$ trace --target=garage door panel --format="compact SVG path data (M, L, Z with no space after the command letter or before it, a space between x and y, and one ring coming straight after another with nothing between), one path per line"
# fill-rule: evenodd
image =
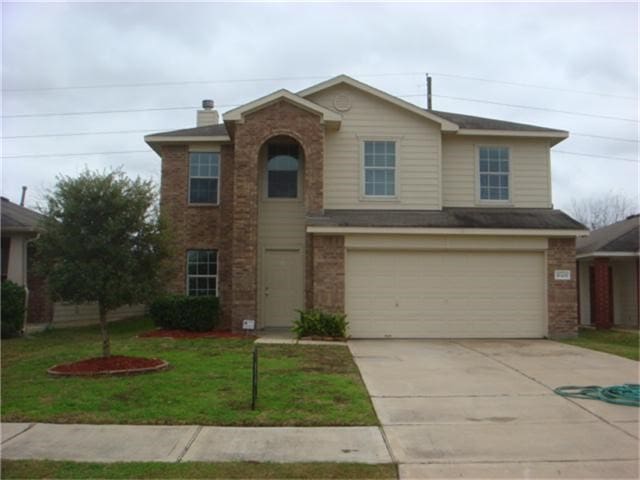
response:
M442 338L495 338L540 337L546 334L544 308L544 255L539 252L407 252L381 251L348 251L347 258L346 301L351 333L353 337Z

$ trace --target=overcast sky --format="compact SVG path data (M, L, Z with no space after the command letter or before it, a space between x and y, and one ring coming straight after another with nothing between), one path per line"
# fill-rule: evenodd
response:
M569 209L570 201L614 191L638 200L638 6L633 2L592 4L286 4L177 4L173 3L79 4L2 4L2 155L2 195L18 202L22 185L28 185L27 205L34 207L59 174L75 175L87 165L91 169L122 166L127 174L159 179L160 159L142 140L145 133L195 126L195 112L203 98L213 98L221 111L281 88L296 91L342 72L425 107L424 72L433 72L435 109L527 123L568 130L573 136L552 149L553 195L555 207ZM183 107L189 109L67 116L11 117L15 115ZM97 86L191 81L198 82L167 85L42 90L51 87ZM6 137L132 130L115 134L13 138ZM28 157L32 155L132 151L143 153ZM546 89L459 78L451 75L551 87ZM539 109L519 108L444 97L454 97L535 107ZM573 155L562 152L586 153L606 158ZM562 110L586 115L552 112L538 109ZM625 139L619 140L589 137L584 134Z

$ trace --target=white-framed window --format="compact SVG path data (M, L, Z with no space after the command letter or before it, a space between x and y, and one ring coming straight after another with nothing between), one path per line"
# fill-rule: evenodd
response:
M298 145L290 143L270 143L267 148L267 198L272 199L295 199L299 197L299 164L300 154Z
M498 146L480 146L478 149L478 167L479 195L478 197L480 201L489 201L508 202L510 198L510 151L508 147Z
M217 204L219 200L219 178L220 156L219 152L191 152L189 155L189 204Z
M191 296L206 295L218 295L217 271L218 267L217 254L217 250L189 250L187 253L187 294Z
M396 194L396 141L382 141L364 140L364 160L363 164L364 172L364 195L367 197L394 197Z

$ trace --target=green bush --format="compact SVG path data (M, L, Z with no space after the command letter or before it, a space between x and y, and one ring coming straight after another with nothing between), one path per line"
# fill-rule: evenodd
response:
M1 312L0 319L1 331L0 333L2 338L8 338L18 336L22 330L24 318L26 293L24 287L20 286L12 281L4 281L1 287Z
M219 301L217 297L213 296L200 296L169 295L156 299L150 306L149 313L155 325L162 328L171 329L180 329L194 331L208 331L213 329L218 325L219 315Z
M298 338L310 336L316 336L340 338L346 338L348 324L345 314L337 313L333 314L314 309L310 310L298 311L300 315L298 319L294 321L293 331Z

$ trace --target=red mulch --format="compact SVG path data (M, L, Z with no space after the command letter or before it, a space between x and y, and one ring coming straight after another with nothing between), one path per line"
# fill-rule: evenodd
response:
M135 373L150 370L155 370L168 365L163 359L122 356L116 356L106 357L108 358L100 357L91 358L72 363L56 365L48 370L51 374L74 375L94 375L119 373L123 374L128 372Z
M254 335L247 335L240 333L233 333L228 330L216 330L201 332L182 330L157 329L140 334L139 337L164 337L176 339L214 338L254 338Z

